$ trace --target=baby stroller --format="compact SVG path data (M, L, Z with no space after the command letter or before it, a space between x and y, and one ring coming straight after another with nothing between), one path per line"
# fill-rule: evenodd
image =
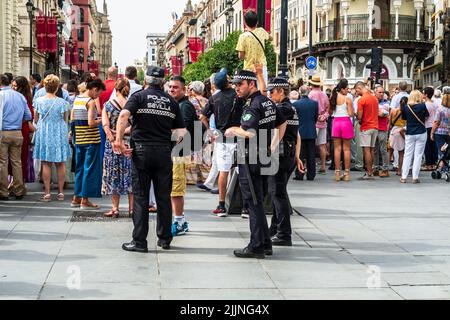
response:
M450 182L450 170L449 166L450 154L450 148L449 143L446 143L442 146L441 151L443 152L443 156L438 160L437 169L432 172L431 175L433 179L440 179L445 176L447 182Z

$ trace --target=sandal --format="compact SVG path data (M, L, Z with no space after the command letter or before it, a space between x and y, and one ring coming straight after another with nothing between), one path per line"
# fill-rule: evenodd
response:
M339 180L340 182L342 178L340 172L342 171L338 170L335 170L335 181L339 182Z
M132 208L130 211L129 209L128 215L131 219L132 215L133 217L134 211Z
M64 201L64 197L65 197L63 193L59 193L57 196L57 200L60 201Z
M94 204L90 202L85 202L87 203L81 203L80 205L80 209L83 210L96 210L100 208L100 206L96 204Z
M153 206L149 207L149 212L152 213L156 213L157 212L157 208Z
M41 196L40 201L43 202L50 202L51 200L51 194L45 194Z
M344 176L343 177L343 181L348 182L350 181L350 170L345 170Z
M73 197L71 204L71 207L74 208L79 208L81 204L81 198Z
M113 209L108 212L103 214L104 217L113 218L118 218L120 215L120 211L116 209L113 208Z

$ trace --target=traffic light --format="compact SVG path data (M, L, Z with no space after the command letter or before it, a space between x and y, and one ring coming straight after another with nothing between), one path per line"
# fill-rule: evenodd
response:
M383 53L383 49L380 47L375 47L377 48L372 48L371 55L371 70L376 73L381 73L382 67Z
M371 72L374 72L376 76L375 77L375 84L380 84L381 72L382 72L383 56L383 49L380 47L376 47L371 49L371 64L367 65L367 68L371 70Z

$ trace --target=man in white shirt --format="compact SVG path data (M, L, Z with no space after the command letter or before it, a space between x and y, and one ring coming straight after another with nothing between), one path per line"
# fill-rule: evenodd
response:
M407 89L407 85L406 81L401 81L399 84L399 93L397 94L393 97L392 98L390 106L391 109L398 108L400 107L400 101L404 96L409 97L409 95L406 91Z
M130 93L128 98L136 92L142 90L142 86L136 83L137 73L137 68L133 66L129 66L128 68L127 66L125 73L125 77L129 80L130 86ZM116 92L114 89L111 95L110 100L116 99Z

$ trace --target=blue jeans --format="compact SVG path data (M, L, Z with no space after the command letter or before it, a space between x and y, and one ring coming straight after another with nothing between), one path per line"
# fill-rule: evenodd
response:
M89 144L85 145L75 145L75 159L76 164L75 171L75 178L74 193L76 197L91 198L101 198L102 170L102 163L100 155L101 144Z

